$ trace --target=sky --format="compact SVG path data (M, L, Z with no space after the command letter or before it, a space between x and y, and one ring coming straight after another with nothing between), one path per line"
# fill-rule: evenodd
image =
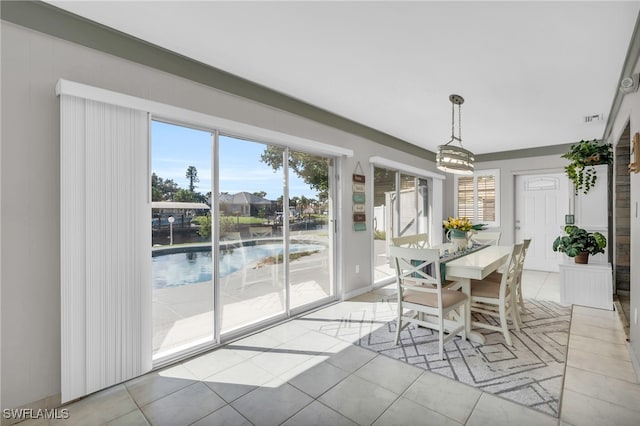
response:
M196 183L196 191L205 194L211 190L212 186L211 174L212 170L211 157L212 138L210 132L154 121L152 121L152 171L158 176L164 179L172 179L182 188L188 188L189 183L185 175L188 166L196 166L200 181ZM282 171L274 172L271 167L259 160L266 145L225 136L221 136L219 149L220 163L220 191L232 194L245 191L251 193L262 191L267 192L266 199L275 200L282 195ZM315 192L292 172L290 179L290 197L303 195L308 198L317 198Z

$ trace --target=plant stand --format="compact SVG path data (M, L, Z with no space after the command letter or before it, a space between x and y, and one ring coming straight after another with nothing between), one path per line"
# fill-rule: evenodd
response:
M561 304L567 306L572 304L602 309L613 310L613 295L612 268L610 263L603 264L593 263L587 264L565 263L559 265L560 271L560 300Z

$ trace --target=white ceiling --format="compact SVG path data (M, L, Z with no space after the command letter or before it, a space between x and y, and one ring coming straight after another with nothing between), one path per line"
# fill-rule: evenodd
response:
M451 138L451 104L448 97L454 92L466 98L462 110L462 134L464 146L477 154L559 144L602 137L638 13L640 2L399 2L391 1L369 2L292 2L146 1L140 2L48 1L54 5L152 43L255 82L432 151ZM584 117L604 113L604 120L585 124Z

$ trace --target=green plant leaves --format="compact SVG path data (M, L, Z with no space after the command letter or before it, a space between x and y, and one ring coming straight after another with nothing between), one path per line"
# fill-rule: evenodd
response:
M606 239L603 234L596 232L591 233L586 230L573 225L565 226L565 236L558 236L554 241L552 247L553 251L562 252L566 254L570 257L574 257L585 251L593 255L599 253L604 253L604 249L606 246Z
M613 160L612 144L599 144L597 140L589 141L582 140L577 144L572 145L569 151L560 157L570 160L570 164L564 168L570 180L574 183L576 196L581 189L585 195L595 184L597 180L596 172L593 166L600 164L612 164Z

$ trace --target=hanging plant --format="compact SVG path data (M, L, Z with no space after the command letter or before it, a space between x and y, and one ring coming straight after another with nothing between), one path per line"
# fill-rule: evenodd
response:
M574 183L576 196L581 189L585 195L594 186L597 180L596 169L592 166L603 164L612 164L613 160L612 148L611 144L599 144L597 140L589 141L581 140L579 143L572 145L569 151L560 157L570 160L570 164L564 168L570 180Z

